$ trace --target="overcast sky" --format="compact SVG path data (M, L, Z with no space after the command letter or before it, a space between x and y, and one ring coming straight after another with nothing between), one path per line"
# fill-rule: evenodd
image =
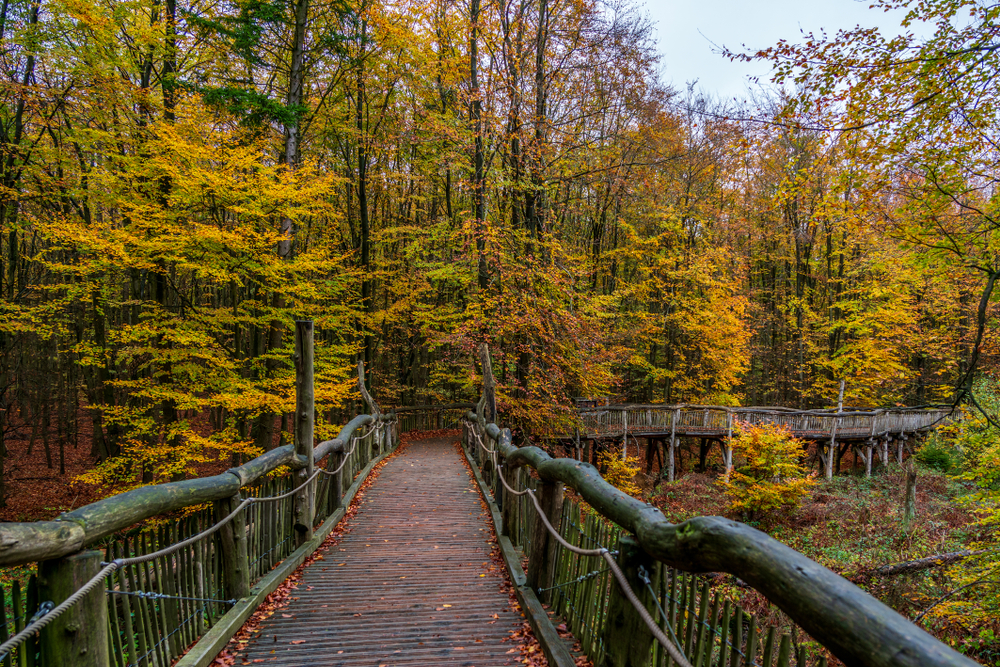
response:
M731 62L717 53L716 45L739 51L744 44L750 52L773 45L782 39L800 43L802 32L825 30L832 36L838 29L855 27L881 27L885 33L899 34L904 11L888 13L869 9L870 1L840 0L645 0L645 10L654 22L661 56L661 67L665 80L672 83L677 91L683 91L688 81L698 79L698 89L723 99L745 98L750 76L758 76L765 85L770 81L770 68L767 64Z

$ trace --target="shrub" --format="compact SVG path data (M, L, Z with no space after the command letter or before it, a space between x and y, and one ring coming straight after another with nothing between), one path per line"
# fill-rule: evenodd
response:
M641 492L634 479L640 468L638 457L628 457L624 460L613 451L600 452L598 458L599 468L603 471L602 475L606 481L628 495L638 497Z
M739 459L742 463L718 481L730 499L730 511L741 514L745 521L758 521L770 512L782 508L797 507L814 482L799 462L803 442L791 436L785 428L771 424L755 425L738 424L732 444L734 463Z
M929 468L946 473L952 469L953 463L950 452L945 448L936 442L931 441L925 444L915 454L916 459Z

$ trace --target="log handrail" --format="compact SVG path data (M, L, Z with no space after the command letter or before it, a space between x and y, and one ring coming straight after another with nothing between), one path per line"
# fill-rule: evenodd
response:
M633 534L640 547L650 556L678 570L697 573L718 571L733 574L763 594L804 630L846 664L879 667L907 665L976 667L977 663L958 653L849 581L761 531L734 520L716 516L695 517L678 524L670 523L658 508L629 496L608 483L593 465L570 458L553 458L537 446L514 447L510 430L485 421L485 400L481 400L475 411L468 412L467 418L477 423L495 443L509 470L528 465L544 481L562 483L574 489L597 513Z
M289 444L272 450L244 464L214 476L148 486L121 493L62 514L50 521L0 523L0 566L13 566L61 557L75 553L107 536L157 515L231 497L244 487L282 466L300 470L306 468L306 460L296 455L294 445ZM343 451L358 428L377 421L372 415L358 415L342 428L337 438L319 443L314 450L314 464L331 453ZM396 414L390 412L377 416L379 421L392 422Z

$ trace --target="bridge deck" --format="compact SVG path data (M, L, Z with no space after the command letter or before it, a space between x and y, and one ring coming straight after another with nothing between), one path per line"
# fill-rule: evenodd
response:
M523 622L520 612L512 611L501 573L491 567L491 533L477 488L450 439L440 438L409 443L385 465L378 478L360 502L357 514L349 521L350 530L305 571L291 603L263 623L261 631L242 653L243 664L263 658L263 664L282 666L303 665L345 666L464 665L482 667L516 664L513 642L504 641Z

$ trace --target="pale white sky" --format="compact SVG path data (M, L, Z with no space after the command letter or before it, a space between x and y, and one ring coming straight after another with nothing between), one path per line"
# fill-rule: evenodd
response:
M654 22L661 56L660 66L665 78L680 92L685 90L687 82L698 79L697 89L724 100L746 98L749 77L757 76L765 86L770 82L770 67L765 63L747 63L731 62L717 53L713 44L739 50L755 51L775 44L782 38L794 42L801 42L802 32L825 30L831 37L839 29L849 29L856 26L881 28L885 33L900 34L899 23L905 13L901 11L887 13L869 8L869 0L698 0L645 0L645 10Z

